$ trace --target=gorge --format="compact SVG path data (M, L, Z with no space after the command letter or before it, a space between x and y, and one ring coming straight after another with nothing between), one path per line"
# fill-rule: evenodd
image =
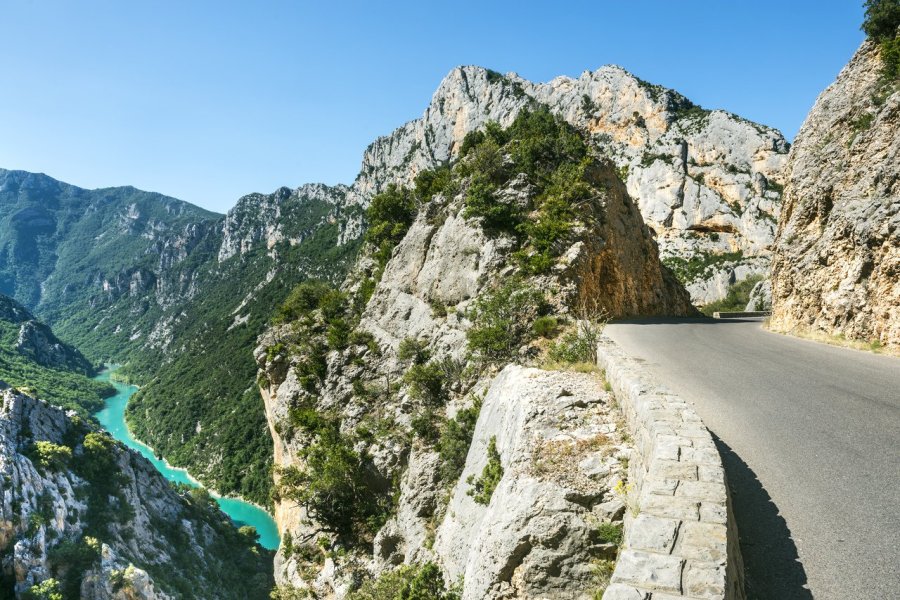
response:
M898 311L898 86L880 70L886 47L868 40L812 110L793 147L778 130L721 110L703 109L681 94L611 65L542 83L476 66L455 67L442 80L421 115L368 145L355 181L345 185L310 184L242 196L225 215L133 187L86 190L37 173L0 170L0 598L95 599L243 598L369 600L744 598L743 577L719 442L683 400L659 386L600 339L609 319L698 318L703 307L773 307L772 329L850 338L876 351L898 349Z

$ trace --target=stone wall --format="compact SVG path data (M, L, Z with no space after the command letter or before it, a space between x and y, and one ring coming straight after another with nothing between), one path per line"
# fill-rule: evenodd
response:
M654 600L689 598L744 600L743 569L736 528L731 510L723 465L711 435L693 409L685 400L667 392L653 381L637 361L627 356L605 336L598 347L598 362L618 399L634 442L635 451L629 467L629 482L622 491L626 496L625 538L610 585L602 598L606 600Z

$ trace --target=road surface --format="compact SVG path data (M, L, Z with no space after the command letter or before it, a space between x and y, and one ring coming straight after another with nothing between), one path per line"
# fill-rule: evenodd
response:
M827 345L767 332L759 320L683 320L616 322L605 330L628 354L642 361L660 382L692 403L719 443L732 491L750 598L883 599L900 598L900 359Z

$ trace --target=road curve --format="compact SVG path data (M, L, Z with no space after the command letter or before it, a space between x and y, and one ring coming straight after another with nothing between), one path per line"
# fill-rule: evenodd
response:
M767 332L757 320L686 319L620 322L608 325L605 332L629 354L644 363L660 382L692 403L719 443L732 491L750 598L883 599L900 598L900 359L822 344Z

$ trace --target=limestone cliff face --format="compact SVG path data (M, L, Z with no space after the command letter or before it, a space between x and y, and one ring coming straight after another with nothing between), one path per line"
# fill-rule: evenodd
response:
M866 41L838 76L837 80L820 95L798 135L786 171L785 203L779 230L772 272L773 328L784 331L816 332L897 347L900 343L900 92L895 85L886 85L879 81L880 60L877 45Z
M644 218L657 237L662 259L677 262L701 255L708 257L706 269L684 275L694 301L701 304L724 297L730 282L766 272L780 209L782 172L789 146L779 132L722 111L704 111L673 90L643 82L618 66L606 66L577 78L559 77L547 83L533 83L513 74L503 75L478 67L459 67L443 80L422 117L373 142L364 154L362 168L350 195L369 198L391 182L410 183L417 173L456 157L465 134L493 120L507 126L521 109L539 101L591 136L591 143L614 160Z
M319 598L344 597L354 585L397 565L435 561L450 582L465 575L464 598L589 597L596 586L589 563L615 552L592 538L592 523L621 516L621 507L610 491L621 471L616 456L625 456L609 400L595 376L509 368L494 382L495 370L483 370L469 352L466 339L481 300L509 281L525 277L524 289L544 295L560 319L572 319L580 298L590 298L614 316L646 314L690 314L693 310L687 291L660 263L656 243L610 161L594 160L584 174L592 192L548 273L524 276L514 255L518 244L514 235L487 231L480 219L466 216L467 179L449 194L440 193L422 207L386 263L345 349L329 351L321 341L326 329L305 318L275 327L262 336L255 355L260 368L260 383L275 447L276 483L285 469L303 468L313 439L297 422L298 409L336 417L340 431L366 461L373 492L395 497L391 518L368 539L353 544L322 527L301 501L277 493L276 516L281 532L292 544L276 555L276 581L309 590ZM421 439L418 432L423 414L449 419L474 407L486 395L463 473L441 481L441 457L433 442ZM427 408L403 381L410 364L399 348L414 339L436 364L457 374L447 390L447 407ZM482 471L490 438L495 437L506 473L494 500L485 508L471 500L468 476ZM511 176L494 195L498 203L519 207L527 215L537 204L537 189L524 173ZM352 297L378 268L369 252L364 252L342 289ZM557 474L555 465L542 472L530 451L545 444L576 462ZM517 346L515 361L527 363L542 351L540 341ZM306 547L317 538L325 540L321 547ZM315 361L325 372L308 367Z
M0 569L2 591L19 597L32 586L54 577L66 596L97 600L162 600L181 597L186 589L206 598L246 598L245 592L255 584L261 591L254 597L267 597L264 590L268 579L266 559L250 551L245 540L231 527L218 522L225 518L217 509L192 504L188 497L177 492L147 460L106 438L90 438L91 429L63 411L4 386L0 396ZM241 576L254 583L236 586L223 580L222 571L234 570L237 559L245 562ZM104 466L102 472L92 472L88 465L89 458ZM41 452L39 444L50 444L58 453Z

